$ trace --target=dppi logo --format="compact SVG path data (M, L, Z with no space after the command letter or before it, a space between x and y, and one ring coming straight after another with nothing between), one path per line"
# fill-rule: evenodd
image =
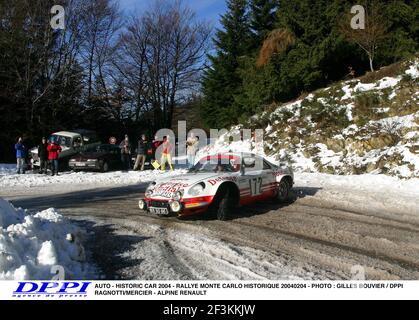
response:
M92 282L19 282L18 288L13 293L13 297L25 297L44 296L64 298L81 297L87 297L87 289Z

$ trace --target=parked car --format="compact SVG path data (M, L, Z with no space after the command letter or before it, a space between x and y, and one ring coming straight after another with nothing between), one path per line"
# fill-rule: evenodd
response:
M106 172L112 170L118 170L122 168L122 164L120 150L118 146L107 144L102 144L100 145L90 146L78 154L72 157L69 161L69 167L74 171L97 171Z
M228 153L207 156L202 159L185 175L164 178L151 183L146 190L144 198L140 199L138 204L140 209L156 215L162 216L174 214L180 217L200 214L213 211L219 220L226 220L238 206L265 201L271 199L283 202L287 200L290 191L294 183L294 176L291 169L274 165L262 157L254 154L246 153Z
M79 129L81 130L68 131L64 131L53 133L48 139L50 142L53 138L61 147L62 151L59 156L60 169L68 169L68 160L74 155L80 152L85 148L89 146L96 146L100 144L100 141L95 132L87 130ZM32 168L34 169L39 168L40 164L38 154L38 148L34 148L30 150Z

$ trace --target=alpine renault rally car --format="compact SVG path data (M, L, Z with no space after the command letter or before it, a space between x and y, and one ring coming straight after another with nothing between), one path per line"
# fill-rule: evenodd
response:
M272 199L281 202L286 201L294 182L294 175L290 169L277 166L257 155L248 153L226 153L207 156L202 159L185 175L165 178L151 183L146 190L144 198L140 199L138 204L140 209L156 215L163 216L174 214L180 217L190 216L207 212L214 213L219 220L227 220L237 207L253 203Z

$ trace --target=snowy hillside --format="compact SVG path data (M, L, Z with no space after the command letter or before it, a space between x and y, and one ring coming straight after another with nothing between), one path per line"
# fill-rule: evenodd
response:
M259 151L252 141L241 141L230 143L233 133L242 128L257 129L264 128L264 145L258 147L275 162L290 163L297 172L317 172L333 174L345 174L381 173L402 178L419 177L419 57L414 60L393 65L360 78L340 83L305 96L297 101L281 105L273 105L260 115L255 115L247 124L233 128L231 132L223 136L211 146L202 152L227 151Z
M21 209L16 209L8 202L0 198L0 280L50 280L56 275L51 273L51 268L58 265L64 267L64 279L85 279L92 278L94 274L93 268L86 263L84 249L80 241L81 231L53 209L49 209L32 215Z

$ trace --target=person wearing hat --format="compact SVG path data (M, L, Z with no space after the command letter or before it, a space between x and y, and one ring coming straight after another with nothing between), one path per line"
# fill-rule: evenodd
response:
M42 140L41 144L38 145L38 155L40 163L40 169L39 174L43 174L43 173L47 174L48 158L48 146L47 141L45 137L43 137Z

